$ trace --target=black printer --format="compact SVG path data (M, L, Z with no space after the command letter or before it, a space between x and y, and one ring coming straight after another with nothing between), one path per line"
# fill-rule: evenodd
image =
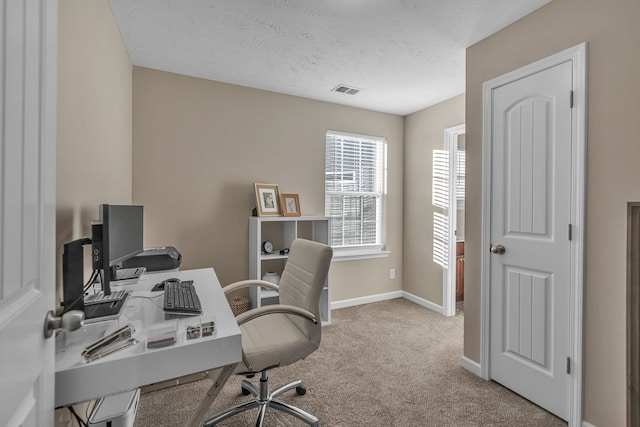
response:
M175 247L171 246L166 246L160 247L145 248L143 252L122 262L122 268L146 267L146 271L172 270L178 268L181 263L181 255Z

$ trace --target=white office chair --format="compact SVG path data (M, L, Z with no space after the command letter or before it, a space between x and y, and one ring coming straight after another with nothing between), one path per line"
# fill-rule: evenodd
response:
M258 388L247 380L242 380L242 390L245 395L253 394L254 399L223 411L205 421L204 426L213 426L225 419L244 411L259 407L256 427L262 426L266 410L269 407L282 411L296 417L312 426L320 426L316 417L300 409L275 399L280 395L295 388L298 394L302 395L306 393L306 388L300 379L270 392L267 373L269 369L288 365L305 358L317 349L321 341L320 298L328 272L332 256L332 248L316 242L297 238L292 244L287 262L278 285L260 280L248 280L234 283L224 288L225 294L250 286L262 286L279 291L279 304L270 305L250 310L236 317L242 333L243 361L237 367L234 373L250 377L261 372L260 384Z

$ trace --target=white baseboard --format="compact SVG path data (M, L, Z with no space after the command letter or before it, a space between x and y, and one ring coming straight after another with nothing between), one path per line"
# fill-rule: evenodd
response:
M412 294L404 291L402 296L406 299L426 308L431 310L439 314L443 314L443 309L441 305L438 305L432 302L425 299Z
M401 291L388 292L390 293L379 294L356 298L338 301L331 302L331 310L336 309L343 308L365 304L398 298L403 297L403 292Z
M590 423L586 421L582 421L582 427L596 427L595 425Z
M349 307L398 298L404 298L441 315L443 311L443 307L425 299L404 291L394 291L391 292L344 300L331 302L331 310L336 309Z
M470 359L465 356L462 356L460 363L462 367L479 377L480 377L481 369L480 364Z

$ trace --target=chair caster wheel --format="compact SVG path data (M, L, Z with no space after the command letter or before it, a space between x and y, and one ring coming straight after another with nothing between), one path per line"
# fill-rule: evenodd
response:
M296 387L296 393L301 396L306 394L307 391L305 387L303 386L300 386Z
M241 391L244 396L247 396L252 393L246 388L245 387L241 387Z

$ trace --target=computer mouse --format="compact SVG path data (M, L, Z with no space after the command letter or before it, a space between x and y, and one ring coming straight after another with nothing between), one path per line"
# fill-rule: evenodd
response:
M158 291L164 291L164 289L165 283L170 282L175 282L180 283L181 281L180 279L176 278L172 278L168 279L156 284L152 289L151 291L153 292Z

